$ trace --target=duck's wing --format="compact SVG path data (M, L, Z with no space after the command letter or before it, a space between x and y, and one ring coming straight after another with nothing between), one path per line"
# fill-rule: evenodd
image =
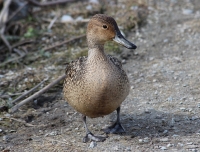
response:
M107 55L107 56L111 62L115 65L120 69L122 69L122 65L121 61L117 59L117 58L110 55Z
M88 58L84 56L79 58L78 59L71 62L67 64L65 73L66 75L66 80L75 81L80 80L85 72L85 67L87 59Z

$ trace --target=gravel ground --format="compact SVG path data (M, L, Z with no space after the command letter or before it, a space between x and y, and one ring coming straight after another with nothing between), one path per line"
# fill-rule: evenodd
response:
M200 62L200 54L199 50L200 46L200 1L196 0L185 0L181 1L173 0L166 0L158 2L149 0L149 16L147 21L147 25L143 27L135 33L130 33L129 37L139 48L126 60L122 60L125 62L124 66L127 71L131 84L131 90L129 95L122 105L121 115L122 123L127 132L122 135L110 135L105 142L101 143L92 142L86 143L82 143L82 138L85 133L79 114L74 111L63 99L59 92L56 99L49 94L42 100L48 100L51 96L51 102L46 103L40 108L23 114L19 113L15 115L21 118L27 118L31 123L35 125L34 127L21 126L16 132L8 134L2 137L0 147L5 150L16 151L118 151L155 151L182 151L192 151L196 152L200 151L200 91L200 72L199 68ZM93 133L98 134L102 134L101 130L115 120L116 114L115 112L110 115L103 118L92 119L88 119L88 125ZM123 52L122 58L126 58L130 53Z

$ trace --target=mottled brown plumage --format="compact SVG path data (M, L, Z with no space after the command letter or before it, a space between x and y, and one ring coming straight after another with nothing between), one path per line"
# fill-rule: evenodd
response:
M114 19L105 15L101 14L97 14L92 18L88 24L87 32L88 52L88 57L81 57L67 65L63 91L64 93L64 97L71 106L76 110L86 116L93 118L103 116L109 114L118 108L118 113L121 104L125 99L129 92L129 82L126 74L122 67L121 62L116 58L111 56L104 53L104 43L107 41L113 40L123 45L128 48L133 49L137 47L128 41L122 36ZM87 134L83 141L85 142L89 139L97 141L103 141L104 139L95 136L88 130L84 119L83 118L86 129ZM115 133L117 128L111 128L108 132ZM117 124L121 126L119 120L118 120ZM123 128L119 128L123 131Z

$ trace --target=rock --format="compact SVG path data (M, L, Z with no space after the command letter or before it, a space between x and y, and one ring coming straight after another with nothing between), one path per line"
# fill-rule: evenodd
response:
M199 146L197 145L189 145L185 146L186 149L190 149L199 148Z
M162 142L166 142L170 140L167 138L161 138L160 141Z
M173 100L174 99L170 96L171 97L168 97L167 101L172 102Z
M186 97L181 97L183 98L179 99L184 101L188 98Z
M183 14L188 15L192 14L193 12L193 10L191 9L183 9L182 12Z
M174 144L169 143L167 146L168 147L172 147Z
M89 3L99 4L99 1L97 0L89 0Z
M3 115L6 117L10 117L10 115L11 114L7 113Z
M194 143L192 142L190 142L185 144L189 145L192 145Z
M185 111L186 111L186 108L184 107L180 107L180 110Z
M183 144L181 143L176 144L181 147L183 147Z
M44 137L49 136L54 136L58 135L58 132L57 131L53 131L44 135L46 136Z
M153 82L157 82L157 80L155 79L153 79Z
M144 139L139 139L139 143L148 143L150 141L149 137L145 137Z
M168 130L164 130L163 133L163 134L167 134L168 132Z
M163 146L161 146L160 149L163 150L167 150L167 148Z
M164 39L163 41L164 43L168 43L169 41L169 39Z
M175 138L180 136L175 134L171 137L175 137Z
M143 140L144 143L147 143L151 140L147 137L145 137Z
M97 146L97 143L93 141L92 141L89 146L89 148L93 148Z
M83 19L83 17L82 16L78 16L76 19L76 21L82 21Z
M63 15L61 18L61 22L73 22L75 20L69 15Z
M87 5L86 8L88 10L92 10L92 5Z
M3 141L8 141L9 137L8 139L8 136L4 135L2 138Z
M126 60L124 58L122 61L122 64L125 64L126 62Z
M119 150L118 146L116 146L112 148L114 149L112 150L118 151Z
M190 119L195 120L200 118L197 116L192 116L192 118Z

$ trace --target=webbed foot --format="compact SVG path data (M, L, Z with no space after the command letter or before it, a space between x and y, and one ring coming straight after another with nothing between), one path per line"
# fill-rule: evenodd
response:
M102 130L107 134L112 133L112 134L125 133L125 130L122 126L120 122L120 107L119 107L115 110L117 110L117 119L115 123L111 126L105 129Z
M113 124L114 125L108 127L108 128L102 130L107 134L111 133L114 134L125 133L125 130L120 123L116 122Z
M91 133L90 133L86 134L86 135L83 139L84 144L85 143L89 141L91 141L102 142L106 140L106 137L100 136L96 136Z

